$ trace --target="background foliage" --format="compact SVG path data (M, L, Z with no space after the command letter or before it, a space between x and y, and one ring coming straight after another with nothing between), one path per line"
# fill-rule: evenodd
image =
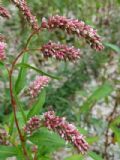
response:
M22 60L22 62L32 64L45 72L60 78L59 80L53 80L47 89L45 103L40 101L38 105L41 103L42 112L51 108L55 109L58 115L67 117L67 118L78 126L79 130L89 137L87 141L91 144L89 155L93 160L99 160L103 159L108 160L120 160L120 102L120 48L120 32L119 28L120 24L120 1L118 0L74 0L40 0L42 1L36 0L32 1L28 0L28 3L32 11L37 17L40 24L43 17L46 17L57 14L63 15L74 18L75 17L82 20L96 28L101 36L102 36L105 47L104 51L101 53L97 53L92 50L82 42L72 36L68 36L57 30L53 33L42 32L34 38L30 46L32 48L33 48L46 42L50 39L56 41L60 41L63 43L73 44L77 47L81 49L83 59L82 57L79 62L80 63L74 64L61 62L57 63L56 61L52 60L45 61L38 52L34 52L31 57L26 54ZM22 14L20 14L16 8L6 0L1 3L10 10L12 17L8 22L1 19L0 32L6 35L8 44L7 51L10 62L11 63L15 53L17 53L24 44L31 28L26 24ZM0 121L6 125L7 117L11 112L11 108L8 84L8 77L3 65L0 62L0 98ZM15 75L16 87L16 92L19 93L34 77L37 73L32 70L28 71L27 67L21 67L18 77ZM53 154L47 157L45 153L42 153L41 159L50 159L50 157L63 160L63 156L59 156L60 153L67 157L65 160L72 160L83 159L81 155L71 155L69 149L67 151L60 149L55 155ZM23 106L30 108L31 103L23 99ZM63 142L53 145L56 149L59 145L64 146ZM48 143L42 140L41 150L42 152L42 147ZM32 141L36 141L35 136L31 137ZM6 154L11 157L12 149L11 147L11 152ZM0 149L0 154L2 157L2 149ZM54 136L52 142L56 141ZM46 149L46 152L53 152ZM44 133L41 132L39 135ZM17 74L17 69L15 74Z

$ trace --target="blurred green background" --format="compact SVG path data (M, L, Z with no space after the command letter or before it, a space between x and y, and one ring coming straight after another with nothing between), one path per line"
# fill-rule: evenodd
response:
M35 1L27 0L29 6L32 12L37 18L40 25L43 17L49 18L48 17L56 14L63 15L70 18L76 18L84 21L95 28L101 36L105 49L101 52L96 52L87 45L84 40L81 40L73 36L69 36L59 30L55 30L55 32L49 32L45 31L41 33L32 40L30 47L35 48L42 45L50 40L57 41L71 45L81 49L82 57L79 62L72 64L69 62L58 62L52 59L45 61L39 52L34 52L30 57L28 63L32 64L49 73L60 77L60 80L52 80L50 85L47 88L47 98L43 110L45 111L52 107L56 111L58 115L66 117L77 125L83 133L87 130L87 135L93 138L89 139L91 144L91 148L94 152L107 160L118 160L120 159L120 103L120 40L120 0L33 0ZM0 33L3 33L6 37L7 45L8 43L7 52L10 64L15 55L25 43L28 36L31 31L31 29L24 19L22 15L15 6L7 0L3 0L1 3L8 8L12 16L10 20L6 21L1 18ZM7 85L7 77L5 71L0 70L1 93L0 94L1 100L0 106L1 110L0 115L0 121L3 121L3 116L9 114L11 110L9 99L10 99ZM29 84L30 80L32 80L36 74L30 71L26 78L26 82L23 87ZM107 159L105 147L106 135L110 142L107 148L108 159ZM113 121L109 123L108 117L112 114L113 118ZM107 136L106 134L107 127L109 129L109 133ZM29 103L25 101L22 102L27 106ZM113 113L114 106L117 110ZM1 76L4 75L4 80Z

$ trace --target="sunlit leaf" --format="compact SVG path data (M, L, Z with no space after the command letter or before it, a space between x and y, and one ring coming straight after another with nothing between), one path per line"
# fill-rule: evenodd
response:
M54 79L60 79L60 78L50 74L46 73L43 71L28 64L24 63L21 63L16 66L23 66L24 68L28 68L33 70L39 73L40 74L45 75Z
M65 146L65 144L64 140L59 137L60 136L55 133L51 132L45 128L40 128L38 132L35 133L31 136L27 138L33 143L37 145L38 145L39 149L39 151L42 155L42 153L46 153L47 155L47 153L55 151L57 149Z
M23 66L21 66L20 69L17 79L15 85L15 90L18 95L19 93L24 87L26 83L26 76L27 68ZM28 60L28 54L24 54L22 61L22 63L26 63Z
M112 49L113 50L118 53L120 53L120 47L117 46L117 45L109 43L105 43L105 46Z
M42 90L38 97L37 101L35 102L29 112L27 117L28 119L33 116L36 115L38 115L40 112L45 102L46 94L45 88L44 90Z
M92 158L94 159L92 160L103 160L103 158L99 155L94 152L91 151L87 154Z
M96 102L108 96L109 94L110 96L110 94L113 90L113 89L112 85L108 82L105 83L97 88L87 99L83 104L81 107L81 108L80 112L84 112L85 113L89 112L89 111L93 106Z
M16 154L17 156L17 152L15 147L9 146L1 146L0 144L0 159L2 160L6 160L6 158L15 156Z
M119 116L115 118L112 122L110 126L115 135L115 141L119 142L120 144L120 116Z
M65 160L85 160L83 156L81 155L73 155L73 156L63 159Z

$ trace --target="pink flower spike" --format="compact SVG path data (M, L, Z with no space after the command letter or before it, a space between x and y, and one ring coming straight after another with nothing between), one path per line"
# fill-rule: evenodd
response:
M39 28L39 27L36 17L32 15L32 14L27 4L26 0L12 0L12 1L19 9L23 14L29 23L31 25L33 30L38 30Z
M6 43L2 42L0 42L0 60L4 60L6 58L5 53Z
M54 57L59 60L65 60L74 61L80 58L80 50L77 49L72 46L73 47L68 47L67 45L56 43L50 41L50 42L42 46L41 50L45 58L46 57Z
M46 86L47 86L50 80L50 78L46 76L38 76L35 81L31 84L28 90L30 91L28 91L30 95L32 98L37 96L42 89Z
M5 130L0 128L0 145L9 145L10 144L8 138L9 140L9 135L8 134Z
M44 28L51 30L58 28L65 31L69 34L74 34L78 36L78 37L82 37L85 38L86 42L89 43L92 48L98 51L102 50L104 48L101 42L100 36L98 35L96 30L94 30L91 26L87 25L82 21L80 21L76 19L69 19L63 16L55 15L56 16L49 17L48 20L44 18L43 18L42 22L41 27Z
M4 17L8 19L11 17L9 11L3 7L0 6L0 16Z
M30 135L40 127L40 118L36 116L35 116L31 118L30 119L26 124L24 128L24 132L27 134L31 134Z
M76 127L72 124L68 123L65 118L61 118L55 115L54 111L49 111L45 113L44 114L44 125L50 130L54 130L52 131L56 132L63 138L68 142L72 143L77 149L79 152L83 154L88 150L89 146L87 142L85 140L84 136L81 134L79 132Z

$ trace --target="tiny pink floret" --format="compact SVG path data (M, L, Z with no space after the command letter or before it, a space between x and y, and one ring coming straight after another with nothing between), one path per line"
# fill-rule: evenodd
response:
M2 42L0 42L0 60L4 60L6 58L5 53L6 43Z
M36 17L31 13L30 9L27 4L27 1L25 0L12 0L13 2L19 9L23 14L31 26L32 26L33 30L38 30L39 28L39 27Z

